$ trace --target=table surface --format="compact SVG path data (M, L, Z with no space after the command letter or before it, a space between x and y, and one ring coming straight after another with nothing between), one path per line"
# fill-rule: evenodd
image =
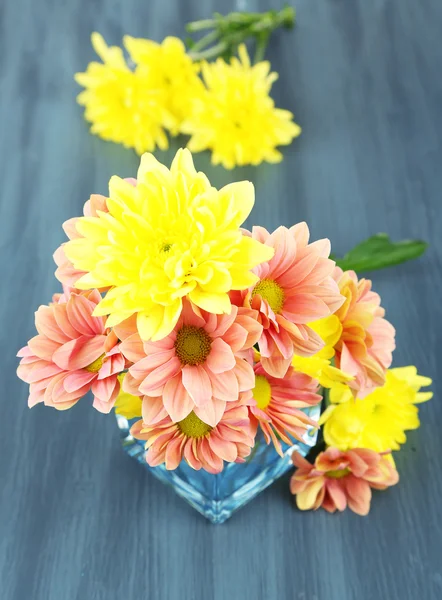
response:
M1 316L3 369L0 430L0 599L5 600L85 600L148 597L157 600L193 599L388 600L442 599L442 533L440 501L442 494L442 407L437 369L441 346L442 246L441 242L442 116L441 42L442 3L437 0L297 0L297 28L274 37L268 55L280 77L273 90L277 105L293 111L304 132L286 151L283 163L227 172L210 166L208 154L196 155L195 162L217 186L241 179L251 179L257 188L253 220L271 229L306 219L314 238L331 237L334 251L340 255L369 235L386 230L394 239L423 238L431 243L428 253L417 261L371 275L397 333L396 366L412 364L434 379L435 399L421 408L422 428L411 433L397 460L402 481L396 488L375 495L370 515L364 519L352 514L301 513L294 508L285 476L222 526L212 525L122 452L114 419L93 411L86 399L69 412L59 413L40 406L28 411L26 386L15 378L16 352L34 333L33 311L57 290L51 254L64 238L60 223L77 214L91 192L105 193L110 175L134 176L139 161L133 152L90 136L74 97L79 90L71 77L93 58L88 35L98 29L110 43L119 43L124 33L161 40L165 35L183 35L184 22L237 8L260 10L283 5L278 1L235 2L231 1L97 0L2 0L0 28ZM178 143L160 156L169 163Z

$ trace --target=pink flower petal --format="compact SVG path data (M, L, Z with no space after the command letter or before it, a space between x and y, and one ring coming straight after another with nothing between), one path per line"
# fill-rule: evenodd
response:
M208 439L208 442L211 449L215 454L224 460L228 462L233 462L236 460L238 453L236 444L220 437L216 432L212 432Z
M92 392L101 402L108 403L115 391L116 386L120 386L118 380L116 376L112 376L102 380L97 379L93 382L92 387Z
M67 316L72 326L81 334L90 336L104 333L104 322L102 317L93 317L92 313L96 306L84 296L76 295L72 295L67 304Z
M238 399L239 391L239 387L238 380L233 369L218 375L211 378L213 393L213 397L228 402L233 401Z
M225 411L226 403L225 401L214 398L202 406L194 407L194 411L198 418L199 418L205 423L211 426L211 427L215 427L220 421Z
M51 340L62 344L66 343L70 339L59 327L55 319L53 311L50 306L41 306L35 314L35 322L38 333L45 336Z
M194 408L194 402L183 385L181 374L179 374L168 380L164 387L162 400L164 404L164 409L169 415L173 422L179 422L189 415L189 414Z
M43 335L38 335L28 341L28 345L32 352L38 357L46 360L51 361L54 353L60 346L60 343L50 339Z
M120 344L119 348L123 355L131 362L135 363L145 357L145 354L142 341L137 333L129 336Z
M91 382L97 377L97 373L92 373L85 371L77 371L67 375L64 381L64 387L68 393L76 392L77 391Z
M163 397L154 397L144 396L142 404L142 411L143 421L146 425L150 426L155 424L159 422L167 416L167 412L163 403Z
M182 367L180 361L176 356L172 356L171 358L151 371L139 386L140 392L147 395L159 395L154 393L154 392L164 387L168 381L180 372ZM129 371L133 373L134 366ZM146 357L149 359L155 357ZM143 362L148 359L143 359Z
M103 335L98 335L93 337L82 336L74 340L69 341L62 346L54 353L52 358L53 362L63 369L68 370L75 370L87 367L101 356L104 352L104 345L107 337Z
M237 357L236 362L236 367L234 371L236 377L238 381L238 386L239 392L245 392L254 388L255 382L255 378L253 368L246 360Z
M235 358L231 348L227 343L220 338L217 338L212 341L210 352L206 360L206 364L214 374L218 374L233 369L235 365Z
M187 365L183 367L182 374L182 382L193 401L197 406L201 406L212 399L212 387L210 378L204 368L200 365L191 366ZM224 374L219 376L223 377Z

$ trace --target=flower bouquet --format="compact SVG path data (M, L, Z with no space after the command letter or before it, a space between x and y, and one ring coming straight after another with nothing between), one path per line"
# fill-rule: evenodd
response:
M390 453L405 442L404 430L418 427L416 403L430 398L430 393L419 393L419 388L430 383L411 367L390 370L396 332L385 318L380 298L371 288L371 282L337 266L330 256L330 242L325 239L310 243L308 227L304 222L269 233L264 227L240 228L254 205L254 187L247 180L215 189L204 174L195 170L190 150L179 150L169 170L150 154L143 154L136 179L110 178L108 197L93 194L84 206L84 216L67 221L63 226L69 240L55 252L56 274L64 289L36 312L37 333L19 353L18 376L30 385L29 407L41 403L59 410L69 409L91 391L94 409L107 414L114 408L125 449L214 522L221 522L294 464L298 467L290 486L300 508L344 509L347 504L362 515L368 512L371 487L386 488L399 479ZM314 466L303 458L314 444L321 422L327 450L318 455ZM352 260L349 254L341 264Z

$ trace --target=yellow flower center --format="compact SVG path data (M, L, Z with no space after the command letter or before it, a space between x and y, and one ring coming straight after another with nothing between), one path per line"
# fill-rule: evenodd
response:
M331 478L338 479L342 478L349 474L350 473L350 469L346 468L345 469L331 470L326 472L326 476Z
M203 328L199 328L195 326L185 325L177 333L175 344L175 350L176 354L183 365L198 365L204 363L210 352L211 346L211 338Z
M177 424L179 428L184 435L188 437L195 438L199 438L203 437L212 431L212 427L208 425L198 418L194 412L192 411L188 416Z
M271 388L270 384L265 376L261 375L256 375L255 380L255 386L252 392L253 396L257 403L257 407L263 411L269 404L271 399Z
M160 251L160 252L167 253L169 252L172 246L172 244L170 243L165 243L161 246Z
M285 298L284 291L279 284L272 280L267 279L263 279L255 286L252 292L252 298L256 295L260 295L262 299L267 301L269 305L275 314L279 313L283 307Z
M88 372L94 373L98 372L101 368L103 364L105 358L105 354L103 354L85 368Z

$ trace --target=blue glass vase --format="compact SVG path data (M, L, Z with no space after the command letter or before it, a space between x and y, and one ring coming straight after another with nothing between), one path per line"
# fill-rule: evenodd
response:
M120 415L116 415L118 425L124 450L144 466L147 470L164 483L172 486L177 494L213 523L222 523L231 516L233 512L243 506L292 467L291 454L296 450L305 456L316 443L317 429L310 428L303 437L303 442L297 442L290 446L284 445L284 457L279 456L272 444L267 446L262 435L258 433L255 445L245 463L227 463L220 474L212 475L203 470L197 471L193 469L183 460L176 470L168 471L163 464L152 468L146 463L144 441L136 440L130 433L130 428L136 419L129 421ZM314 420L319 420L320 406L316 406L304 410Z

